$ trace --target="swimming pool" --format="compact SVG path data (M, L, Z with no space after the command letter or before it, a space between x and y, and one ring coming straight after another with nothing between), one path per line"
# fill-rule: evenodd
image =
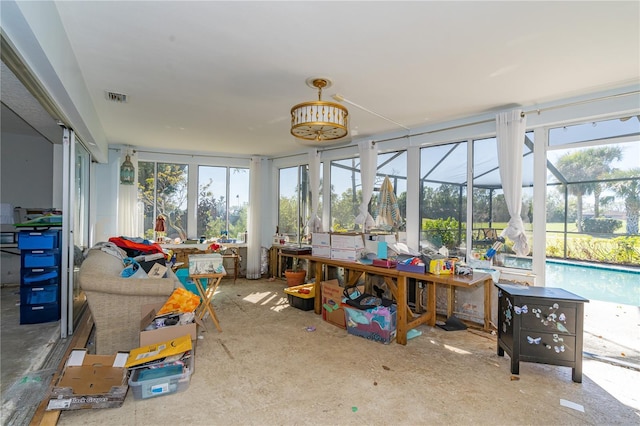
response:
M577 263L555 260L546 260L545 278L546 286L551 287L559 287L588 299L629 305L640 306L640 269L636 270L590 264ZM530 259L505 258L505 264L509 266L530 269ZM528 265L523 264L528 261Z

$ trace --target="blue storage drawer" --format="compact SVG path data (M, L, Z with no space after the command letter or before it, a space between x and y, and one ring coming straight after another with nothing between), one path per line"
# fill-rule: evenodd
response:
M18 247L20 250L41 249L53 249L59 247L59 230L47 230L45 231L20 231L18 238Z
M22 264L22 268L36 268L53 267L58 266L59 260L59 249L49 250L43 250L39 249L37 250L24 250L21 252Z
M47 268L21 268L21 285L26 286L41 286L59 284L59 273L57 267L51 267Z
M27 305L41 304L58 303L59 301L59 286L57 285L37 286L24 286L20 288L20 303Z
M56 321L60 319L60 303L50 303L48 304L27 305L23 304L20 305L20 324L32 324Z

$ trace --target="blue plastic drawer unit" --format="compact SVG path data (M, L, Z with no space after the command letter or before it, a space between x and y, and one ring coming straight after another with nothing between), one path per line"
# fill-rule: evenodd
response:
M20 296L20 324L32 324L56 321L61 318L60 293L61 260L60 251L60 229L48 229L46 230L22 230L18 235L18 247L21 253Z
M57 265L56 267L40 268L21 268L21 282L22 286L32 286L37 285L41 286L53 284L59 284L59 273Z
M20 288L20 298L21 304L33 305L36 304L41 304L58 303L59 296L58 285L48 285L46 286L34 286L30 287L24 286Z
M51 249L58 248L59 244L59 231L55 230L48 230L46 231L20 231L18 238L18 248L21 250L44 249Z
M21 303L20 308L20 324L29 324L42 323L56 321L60 319L60 303L39 304L31 305Z
M59 253L58 249L52 250L34 249L36 250L22 250L21 254L22 260L22 268L34 268L53 267L57 266L59 262L58 257L59 257Z

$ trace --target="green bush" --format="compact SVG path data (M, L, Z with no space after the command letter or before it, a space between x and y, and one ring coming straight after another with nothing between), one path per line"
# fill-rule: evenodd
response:
M453 218L450 217L446 219L423 219L422 226L422 230L428 240L432 243L437 246L443 245L450 249L454 248L458 245L459 226L459 222ZM460 232L464 235L465 231L464 226Z
M584 218L581 222L583 232L591 233L608 234L612 234L618 229L622 227L622 223L620 220L608 218Z
M640 236L621 236L614 238L598 238L588 236L584 237L574 238L567 239L567 259L579 260L622 265L636 266L640 265ZM547 242L546 253L547 257L563 258L563 243L559 240Z

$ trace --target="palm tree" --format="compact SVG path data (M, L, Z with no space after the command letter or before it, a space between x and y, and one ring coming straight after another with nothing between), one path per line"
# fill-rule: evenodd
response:
M602 179L605 174L612 171L611 164L615 159L620 159L622 155L621 147L613 146L606 147L590 148L567 153L559 158L556 166L569 185L568 190L570 194L576 196L577 204L577 217L576 217L578 232L582 232L582 224L583 196L588 195L593 193L595 198L594 215L597 217L599 213L598 205L600 201L600 194L602 190L601 183L597 182L597 179ZM561 190L561 186L557 189Z
M621 179L628 178L625 180L619 180L610 184L611 188L616 192L616 195L624 199L626 212L627 222L626 226L628 234L639 234L640 202L640 173L640 168L636 168L629 170L612 172L609 177L613 179Z
M593 178L601 179L614 171L610 164L615 160L622 160L622 149L617 146L609 146L592 149L595 162L592 165L591 170L594 174ZM600 197L603 187L601 183L597 182L593 184L594 204L594 217L600 217Z

